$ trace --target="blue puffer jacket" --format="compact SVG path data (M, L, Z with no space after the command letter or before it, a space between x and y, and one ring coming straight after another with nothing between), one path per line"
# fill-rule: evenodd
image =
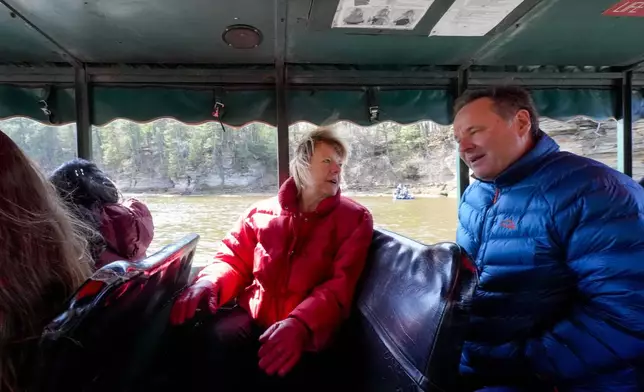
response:
M480 282L472 302L471 327L461 358L461 373L484 384L546 385L544 390L573 391L644 391L644 189L628 177L598 162L566 152L560 152L556 142L543 133L534 149L501 174L494 182L477 181L467 189L460 204L457 242L464 247L478 266Z

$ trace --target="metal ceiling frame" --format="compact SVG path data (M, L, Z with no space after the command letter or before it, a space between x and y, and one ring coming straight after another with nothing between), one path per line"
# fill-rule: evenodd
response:
M92 156L92 143L91 120L90 112L91 108L89 96L90 92L87 74L84 66L79 67L75 67L75 98L77 133L77 156L90 160Z
M632 98L633 72L629 70L623 74L621 90L621 110L622 118L620 127L618 127L617 138L618 169L628 176L632 177L632 128L633 124L632 111Z
M278 172L278 185L280 186L289 178L289 123L287 106L286 91L287 82L286 77L286 66L285 62L286 54L287 28L288 0L275 0L275 47L274 51L275 61L275 85L277 116L277 150Z
M469 60L460 66L460 69L468 69L478 61L481 57L489 55L490 49L497 47L500 40L507 39L507 35L512 36L512 33L531 20L539 16L544 11L560 0L524 0L521 4L493 29L489 34L492 38L479 48Z
M0 0L0 4L4 5L12 14L19 18L38 34L57 48L62 59L73 67L73 81L75 92L76 118L77 132L77 156L90 160L92 156L91 125L91 121L90 112L91 108L89 96L89 83L86 70L86 65L61 44L25 16L5 0ZM57 76L63 81L65 78L66 74L59 73Z
M457 191L457 196L459 200L469 185L470 181L469 168L465 162L461 159L459 154L457 154L456 162L457 170L456 169ZM460 96L469 88L470 76L470 69L461 69L458 73L458 77L456 83L456 96Z
M188 68L176 67L170 68L118 65L113 67L88 65L80 68L84 69L89 84L97 86L126 86L133 87L148 86L192 88L211 88L216 85L234 89L275 88L278 79L284 76L284 86L290 88L313 88L363 89L369 86L400 88L449 88L458 79L459 71L457 67L444 71L415 71L329 70L303 70L285 63L278 66L254 69L220 69L192 67ZM624 73L612 70L599 72L494 72L464 68L469 70L469 86L483 87L513 83L533 88L613 88L619 86ZM0 64L0 83L19 85L74 85L75 79L75 67L53 66L32 66ZM633 87L644 87L644 72L633 73Z
M19 18L38 34L50 43L60 50L60 52L55 52L60 55L63 60L73 66L82 66L82 62L78 59L69 51L48 34L36 25L20 12L6 0L0 0L0 4L4 5L12 14Z
M622 72L634 71L635 72L640 71L644 72L644 68L640 69L638 68L643 67L644 67L644 53L626 62L627 66L620 67L615 68Z

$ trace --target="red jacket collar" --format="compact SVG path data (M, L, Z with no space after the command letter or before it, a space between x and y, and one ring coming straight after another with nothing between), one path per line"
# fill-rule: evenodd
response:
M281 186L278 193L278 201L281 207L286 210L293 213L299 212L299 200L297 187L293 178L289 177ZM341 196L341 192L339 188L335 196L328 197L320 202L314 213L319 214L326 214L332 211L336 207L340 200Z

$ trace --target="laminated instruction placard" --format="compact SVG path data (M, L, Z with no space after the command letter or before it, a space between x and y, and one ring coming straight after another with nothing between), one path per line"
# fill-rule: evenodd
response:
M455 0L449 9L434 27L430 33L430 36L483 36L487 34L525 0Z
M348 28L381 29L413 30L435 0L340 0L332 25L333 28Z

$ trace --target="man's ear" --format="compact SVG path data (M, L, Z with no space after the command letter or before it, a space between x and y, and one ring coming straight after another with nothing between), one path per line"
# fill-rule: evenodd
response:
M524 136L531 131L531 117L529 112L524 109L520 109L515 116L516 127L518 127L519 135Z

